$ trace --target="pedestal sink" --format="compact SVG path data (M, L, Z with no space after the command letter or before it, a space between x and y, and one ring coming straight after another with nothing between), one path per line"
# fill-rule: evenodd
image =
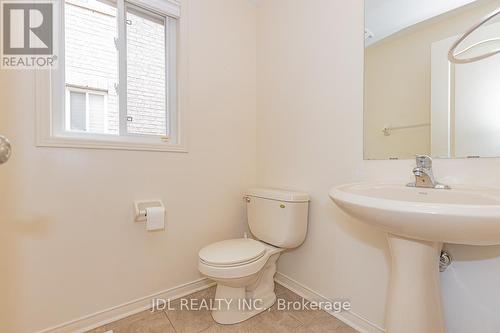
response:
M500 189L460 186L455 186L451 189L432 189L408 187L403 184L371 183L361 183L337 186L330 191L330 197L340 208L353 217L386 231L391 254L391 271L386 320L386 332L391 333L445 333L445 327L441 299L438 262L443 243L450 243L474 245L493 245L500 244Z

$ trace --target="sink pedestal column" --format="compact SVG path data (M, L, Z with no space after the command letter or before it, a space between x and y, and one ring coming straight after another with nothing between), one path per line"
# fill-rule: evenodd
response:
M386 318L386 333L444 333L445 329L442 306L439 277L439 257L442 247L442 243L414 240L388 234L388 239L392 262Z

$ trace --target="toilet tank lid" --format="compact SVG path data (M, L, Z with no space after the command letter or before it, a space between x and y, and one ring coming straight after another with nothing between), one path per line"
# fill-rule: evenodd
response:
M302 192L298 192L294 191L284 190L268 188L250 188L245 194L250 197L255 197L273 200L289 202L308 202L310 199L309 194Z

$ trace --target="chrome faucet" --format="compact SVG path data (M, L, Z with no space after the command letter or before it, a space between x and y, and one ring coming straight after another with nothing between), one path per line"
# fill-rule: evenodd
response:
M439 189L450 189L450 187L446 185L440 183L435 180L432 169L432 160L429 156L425 155L416 155L416 166L413 170L413 174L415 175L415 183L410 183L406 186L413 187L419 187Z

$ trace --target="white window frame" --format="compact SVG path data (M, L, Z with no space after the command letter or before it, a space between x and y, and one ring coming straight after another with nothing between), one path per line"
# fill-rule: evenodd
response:
M65 0L59 0L60 4L56 9L57 24L55 35L59 44L58 67L49 71L35 70L36 82L36 109L37 127L36 144L40 147L62 147L104 149L139 150L183 152L187 152L186 141L186 130L180 115L178 99L178 59L179 45L178 40L180 20L180 3L174 0L115 0L117 7L119 82L118 95L120 135L66 131L66 106L67 92L64 71L65 67L64 44L64 12ZM126 11L128 5L148 11L165 18L166 60L166 82L167 130L169 137L131 134L126 133L127 123L126 72L127 68L126 41Z
M100 89L87 87L81 87L69 84L67 84L65 94L65 107L64 114L65 123L64 127L67 132L71 126L70 93L72 92L85 94L85 98L86 126L87 129L85 131L81 131L71 130L74 132L89 133L88 129L90 120L90 112L89 108L90 106L89 95L96 95L103 96L104 101L104 105L103 116L104 120L108 119L108 107L107 103L108 99L108 91ZM104 133L108 133L108 124L106 120L104 124Z

